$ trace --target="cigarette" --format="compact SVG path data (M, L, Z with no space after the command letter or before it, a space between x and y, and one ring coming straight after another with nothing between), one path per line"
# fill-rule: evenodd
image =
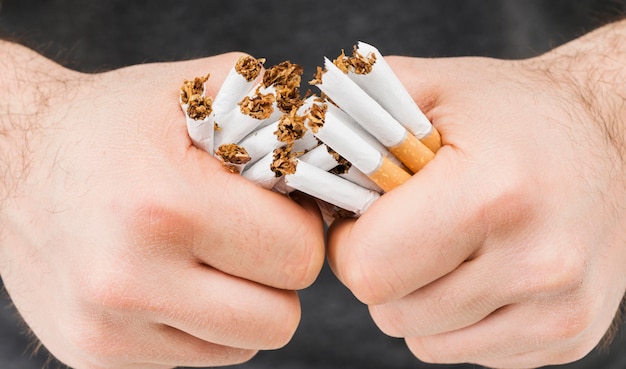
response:
M327 58L325 58L325 72L320 70L316 79L312 83L316 84L330 99L375 137L385 146L403 163L415 174L434 157L434 153L405 128L371 97L337 67ZM329 145L338 151L336 147Z
M334 114L332 110L326 110L326 107L321 109L315 109L317 118L315 122L310 127L316 137L344 157L357 168L375 182L383 191L387 192L400 185L410 178L410 174L397 165L392 162L369 144L359 135L349 128L349 126L343 122L340 116Z
M188 134L194 146L208 152L213 152L214 124L213 100L209 97L205 96L205 84L210 75L203 77L197 77L191 81L185 80L180 92L180 105L185 115Z
M336 152L326 145L324 144L318 146L299 157L299 161L315 166L326 171L328 171L363 187L375 191L379 193L383 193L383 190L357 168L353 166L349 161L342 157Z
M377 192L366 189L340 177L315 166L297 159L297 169L293 174L286 175L284 180L286 185L292 188L308 194L318 199L322 200L353 213L359 215L366 211L380 196Z
M378 49L364 42L359 42L351 58L342 53L334 62L352 80L376 101L410 132L436 154L441 145L441 138L438 132L417 105L409 93L388 64Z
M254 130L265 120L270 118L275 109L273 105L275 100L274 94L269 93L267 94L259 93L252 96L245 96L238 104L239 106L231 110L221 118L216 118L217 130L215 133L215 146L219 146L225 144L237 143L247 135Z
M251 56L242 56L236 62L225 79L218 93L215 98L213 106L214 111L219 115L228 112L236 106L238 102L246 96L251 89L261 72L265 59L261 58L257 59Z
M217 157L221 160L224 167L233 173L241 173L244 169L246 165L250 160L250 157L247 152L244 148L235 144L224 144L219 146L215 153L216 157Z
M302 106L303 102L300 96L301 75L303 74L303 69L300 65L291 63L290 61L284 61L266 70L263 76L262 85L266 88L273 87L275 91L277 107L284 113L290 113L294 108L298 109Z
M305 116L299 114L303 109L298 110L294 105L290 113L282 115L279 120L256 130L244 138L239 144L246 149L251 158L250 164L252 164L271 151L291 143L294 144L293 150L297 152L302 151L307 151L318 145L318 143L314 136L308 131L305 125Z
M347 114L336 106L332 104L328 104L327 109L349 127L353 131L361 137L371 146L380 152L383 156L388 158L391 161L399 166L404 167L404 164L373 136L368 132L358 123Z
M275 174L270 168L274 160L274 152L270 152L264 156L253 164L246 167L242 174L242 176L259 186L269 190L272 189L281 178L276 176Z
M247 171L244 171L243 176L250 179L255 183L263 187L285 194L289 193L292 189L285 185L283 179L288 175L295 173L297 164L297 158L298 153L293 152L293 143L280 147L269 153Z

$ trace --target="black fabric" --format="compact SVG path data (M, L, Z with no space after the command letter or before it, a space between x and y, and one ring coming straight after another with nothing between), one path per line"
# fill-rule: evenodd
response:
M269 65L288 59L305 67L306 75L312 75L324 55L335 56L341 48L349 50L360 39L375 45L386 55L395 54L428 57L476 55L504 58L523 58L537 55L616 18L626 7L626 2L617 0L556 0L498 1L494 0L362 1L319 0L314 2L298 0L280 2L219 0L215 1L116 0L96 1L64 0L4 0L0 12L0 37L16 40L69 67L83 71L100 71L138 63L178 60L211 55L229 51L244 51L258 57L266 57ZM303 314L301 324L292 342L283 349L261 353L249 362L235 368L360 368L477 368L472 365L438 366L422 364L409 353L402 340L386 337L376 329L366 310L325 268L313 286L301 292ZM33 356L6 295L0 303L8 307L0 312L0 369L40 369L48 359L45 352ZM582 361L562 367L568 369L591 368L626 369L625 339L619 332L615 341L608 351L595 351ZM60 365L52 360L49 367Z

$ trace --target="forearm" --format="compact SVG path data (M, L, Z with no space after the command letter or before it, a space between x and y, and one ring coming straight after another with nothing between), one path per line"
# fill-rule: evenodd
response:
M600 28L576 40L555 49L548 53L537 58L537 65L545 65L545 75L555 83L571 92L571 97L585 109L589 116L594 117L598 127L604 131L606 137L621 158L626 154L626 41L626 19Z
M17 195L19 185L28 175L30 164L35 160L32 156L32 144L38 144L45 129L50 127L53 121L50 116L49 112L58 110L49 108L55 105L60 105L69 92L66 88L68 79L72 72L56 64L24 46L9 42L0 40L0 109L0 172L3 176L0 180L0 207L6 199Z

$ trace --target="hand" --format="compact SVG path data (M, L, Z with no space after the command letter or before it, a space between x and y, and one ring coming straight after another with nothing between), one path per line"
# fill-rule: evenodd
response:
M322 266L324 251L322 224L315 206L302 207L287 198L262 189L223 169L217 160L191 145L177 97L183 80L211 73L208 90L213 97L238 55L230 54L187 62L140 65L91 76L67 70L19 46L3 43L2 69L13 68L12 92L2 119L1 153L5 173L0 229L0 273L12 299L28 325L50 351L63 362L75 368L155 368L233 364L249 359L257 350L281 347L290 339L301 317L296 291L312 283Z
M434 60L393 57L389 61L441 133L445 144L431 163L402 186L384 195L360 219L334 224L329 233L329 259L334 272L360 300L369 305L371 315L383 332L405 338L410 350L423 361L439 363L469 362L500 368L522 368L564 363L581 358L595 347L610 326L626 289L626 204L625 141L626 52L621 41L626 33L626 23L611 25L535 59L515 62L482 58L457 58Z

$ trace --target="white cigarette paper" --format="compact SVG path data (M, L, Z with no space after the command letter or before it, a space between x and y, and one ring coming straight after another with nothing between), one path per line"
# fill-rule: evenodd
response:
M214 100L213 108L218 116L228 112L238 105L236 104L245 97L256 83L265 59L256 59L250 56L241 56L230 70Z
M432 124L419 108L402 83L385 60L379 50L372 46L363 42L358 42L357 52L366 58L370 54L375 55L375 61L370 72L364 74L349 72L348 76L368 94L372 97L401 124L410 132L419 139L423 138L430 134L433 128Z
M359 215L366 211L380 196L377 192L363 188L351 182L305 162L299 161L295 173L285 176L285 184L290 187L308 194L312 196Z
M218 128L214 138L214 146L218 147L223 144L238 143L247 135L255 130L265 121L270 118L272 113L276 110L273 106L275 99L273 94L261 94L249 99L248 95L237 104L240 104L220 118L215 118Z
M190 117L187 111L188 109L188 104L180 104L185 114L187 130L189 136L194 146L209 153L213 153L214 131L214 114L212 113L203 120L196 120Z
M305 162L326 171L329 171L341 164L337 160L334 156L329 153L329 147L324 144L316 147L300 157L299 158L300 162ZM357 168L355 166L351 166L345 173L340 173L339 176L363 187L377 192L382 194L383 190Z
M321 83L316 86L327 95L336 104L362 126L366 130L380 141L385 147L394 147L402 143L406 138L408 131L380 105L370 96L345 74L340 70L327 58L325 58L325 66L326 70L321 77Z
M192 80L185 80L180 92L179 103L184 113L185 117L188 135L191 140L193 145L205 151L209 152L213 152L214 130L214 121L213 100L206 96L206 82L210 77L210 75L202 77L197 77Z
M340 115L336 115L334 110L330 109L326 111L323 127L319 127L313 134L319 139L349 161L354 166L367 175L376 171L380 166L382 162L382 154L363 139L360 135L356 133L342 120Z
M242 176L248 179L252 182L266 189L272 189L281 178L277 177L270 167L274 159L273 156L273 152L270 152L254 163L254 164L246 167L242 174Z
M286 143L279 141L274 133L278 128L278 121L275 122L256 130L240 141L239 145L245 148L251 158L249 165L253 164L259 160L268 153L279 147L284 146Z
M353 131L354 133L358 135L372 147L381 153L383 157L387 158L396 165L403 166L400 160L393 155L384 145L368 132L350 116L333 104L327 104L327 110Z

